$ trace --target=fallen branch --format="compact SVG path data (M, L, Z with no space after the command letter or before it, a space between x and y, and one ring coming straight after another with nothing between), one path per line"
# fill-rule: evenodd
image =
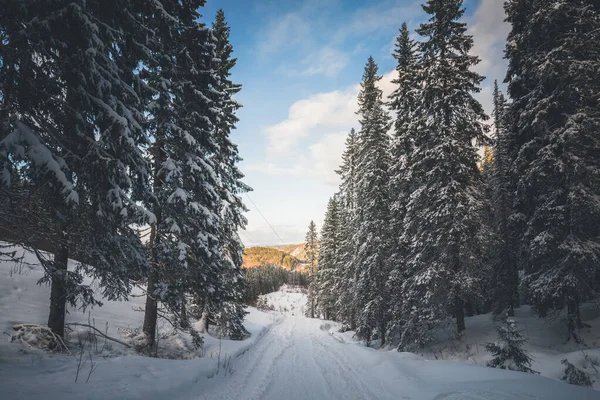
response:
M61 336L55 334L51 329L46 326L35 324L19 324L13 326L13 330L18 331L17 336L11 336L11 341L17 340L31 347L42 348L42 347L33 345L29 340L25 339L22 335L27 329L33 332L35 337L38 338L37 334L44 334L48 336L54 340L56 347L47 347L48 350L52 350L54 351L58 349L59 351L67 353L71 355L68 347L64 340Z
M106 339L120 344L128 348L129 348L133 347L127 343L115 338L113 338L105 334L101 331L94 327L88 324L70 323L69 323L65 325L71 325L85 327L93 330L97 332L97 334Z

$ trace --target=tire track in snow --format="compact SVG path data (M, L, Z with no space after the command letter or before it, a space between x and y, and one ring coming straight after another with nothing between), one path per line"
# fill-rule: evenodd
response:
M336 351L340 342L332 343L329 346L324 343L324 337L330 338L330 336L323 335L321 330L307 329L313 345L321 350L322 357L312 358L324 376L333 377L334 382L340 376L347 387L351 387L355 399L382 399L381 394L386 392L382 390L378 396L370 389L371 381L368 385L363 381L359 374L347 360L340 361L341 357ZM398 399L398 394L389 396L390 399ZM331 374L332 367L335 367L336 374ZM321 337L318 337L312 332L321 333ZM339 399L346 399L348 396L340 396ZM332 391L331 383L329 383L330 389ZM336 392L341 393L337 389Z
M272 358L270 354L274 349L278 349L279 336L278 332L286 325L286 318L281 318L265 332L263 336L256 342L254 346L247 350L238 357L234 365L235 373L229 377L222 378L224 386L217 387L220 389L226 388L226 391L219 398L225 400L247 398L244 394L254 385L256 381L262 379L261 375L268 369L264 364L273 362Z
M327 368L323 368L322 364L316 361L323 352L317 351L317 357L315 357L315 349L319 350L320 347L315 346L315 341L311 332L310 326L311 320L305 317L304 324L305 331L303 336L306 340L310 356L309 359L313 366L311 370L314 374L315 371L321 372L317 375L322 383L323 388L325 388L324 393L326 393L328 398L333 398L334 394L338 400L348 399L344 395L346 390L338 390L340 389L332 384L337 381L330 379L331 373Z
M252 395L247 399L256 400L264 399L266 394L274 383L275 367L283 357L287 351L294 345L294 341L292 337L292 334L296 326L296 321L294 318L292 323L283 324L289 326L289 327L282 335L285 339L280 347L279 345L275 355L269 359L268 364L265 366L266 372L260 381L258 385L253 391ZM285 319L286 323L289 319Z

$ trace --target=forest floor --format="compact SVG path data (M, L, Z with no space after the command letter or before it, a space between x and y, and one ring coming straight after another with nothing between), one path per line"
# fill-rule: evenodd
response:
M223 399L401 399L426 400L457 399L503 400L600 399L598 392L535 375L487 368L470 361L429 360L414 354L368 348L352 339L351 332L340 334L336 323L303 317L306 296L293 288L285 287L278 292L265 296L266 302L277 311L262 312L251 307L245 323L252 336L243 341L220 340L209 334L204 335L205 345L201 352L193 353L185 336L163 333L164 356L189 359L146 358L116 343L89 345L81 360L76 347L71 355L50 353L13 342L5 334L0 341L0 391L2 399L198 399L202 400ZM12 325L20 323L45 323L49 288L35 284L41 275L40 269L31 259L29 265L14 266L0 260L0 328L11 335ZM109 322L109 334L125 341L131 340L131 333L141 326L142 313L135 311L143 301L143 297L133 297L130 302L109 302L87 314L71 309L67 322L92 322L102 330Z

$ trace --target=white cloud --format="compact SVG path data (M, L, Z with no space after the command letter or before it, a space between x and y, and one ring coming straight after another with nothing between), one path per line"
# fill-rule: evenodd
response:
M266 245L280 245L282 241L287 244L303 243L306 226L300 223L292 225L275 224L273 227L279 236L276 235L271 228L263 222L254 224L246 230L240 230L239 232L243 243L248 247Z
M340 132L327 134L318 141L310 146L311 157L310 161L310 170L312 174L323 178L327 184L336 187L339 185L339 177L335 172L339 167L341 163L341 157L345 147L345 143L348 132Z
M357 109L356 98L358 91L358 85L344 90L317 94L296 102L290 107L287 119L275 125L268 127L265 131L267 138L267 150L270 155L286 155L299 140L313 133L320 133L324 134L331 130L337 131L341 128L348 128L357 121L355 113Z
M395 90L395 85L391 81L397 77L397 72L395 69L383 74L382 78L379 82L378 87L382 90L383 94L383 100L386 101L388 100L388 96Z
M244 171L253 171L275 176L284 176L303 177L310 176L319 178L325 183L336 188L339 184L339 177L335 172L339 167L341 163L341 156L343 152L348 131L343 131L335 133L328 133L322 136L315 142L308 146L308 155L295 155L290 166L283 159L280 163L270 162L261 162L244 165Z
M302 138L318 134L322 136L341 131L347 131L352 127L356 127L358 119L356 113L358 109L357 100L359 85L354 85L343 90L315 94L306 99L295 102L289 109L287 119L275 125L266 128L265 132L267 136L267 149L270 156L286 155ZM383 92L384 101L392 92L395 86L390 82L395 76L395 69L384 74L379 85Z
M347 134L352 127L358 129L357 98L360 86L354 85L343 90L316 94L308 98L296 102L290 107L287 119L266 129L268 142L267 146L269 161L245 166L247 171L256 171L271 175L312 176L317 177L330 186L337 187L340 182L335 170L339 168ZM391 82L397 72L393 70L384 74L379 83L384 99L394 90L394 86ZM312 143L308 145L308 153L297 148L300 139L312 138Z
M474 39L474 46L471 53L478 55L481 59L480 64L475 67L475 71L483 75L487 78L483 85L482 91L476 96L482 104L487 112L491 114L492 102L491 86L496 79L500 84L504 79L507 67L507 63L504 59L504 47L507 36L510 30L510 25L504 21L506 17L504 10L502 1L481 0L478 7L468 21L469 27L469 34L473 35Z

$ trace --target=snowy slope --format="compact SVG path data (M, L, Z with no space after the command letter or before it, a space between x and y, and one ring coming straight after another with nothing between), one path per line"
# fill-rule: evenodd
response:
M586 358L600 365L600 318L598 318L598 307L594 304L587 304L582 307L582 316L589 327L581 330L580 334L583 344L577 344L573 339L569 340L565 315L560 315L551 320L539 319L528 305L516 309L514 319L517 323L517 327L529 341L524 347L533 357L532 368L547 377L558 380L562 378L565 366L561 364L561 359L566 358L574 365L590 374L596 389L600 389L600 376L598 372L599 366L590 365ZM485 344L497 340L497 335L494 324L503 324L498 321L494 321L491 313L467 318L466 323L467 328L460 340L452 339L452 331L453 325L447 329L438 331L438 341L428 346L420 355L428 359L461 360L480 365L484 365L491 357L489 353L485 351Z
M455 361L429 361L413 354L369 349L347 338L345 334L331 334L337 328L335 323L306 318L301 314L307 298L295 288L285 287L281 291L264 296L266 301L279 311L264 313L251 308L245 324L253 334L249 340L236 342L206 337L206 357L187 360L158 359L139 356L114 344L109 352L93 357L97 367L86 384L90 364L82 365L80 378L76 384L77 357L47 353L10 342L5 334L0 341L0 396L1 400L24 399L202 399L411 399L415 400L468 399L491 400L526 399L530 400L587 399L600 398L597 392L533 375L492 369ZM8 263L0 263L0 327L7 331L14 322L45 322L49 288L35 285L41 273L35 266L25 268L21 274L11 274ZM141 314L133 309L141 306L142 298L133 297L129 303L107 303L91 312L97 326L109 321L111 335L121 335L120 327L137 327L141 325ZM68 321L87 321L86 315L73 309ZM176 337L169 346L177 348L176 342L186 338Z
M252 336L243 341L220 340L205 334L203 349L193 349L189 335L172 333L166 323L159 323L159 356L166 358L184 358L189 360L171 360L150 358L138 355L135 351L115 343L99 343L98 348L103 351L94 352L92 361L98 366L85 384L91 362L87 361L81 370L78 382L74 383L78 365L77 348L71 348L72 356L48 353L16 343L11 343L8 334L0 337L0 396L1 400L40 398L50 399L85 398L164 398L167 392L189 392L189 387L218 373L222 374L230 359L246 351L265 334L269 326L282 317L250 308L244 324ZM13 334L12 326L21 323L46 324L50 287L36 285L43 273L32 254L27 253L24 264L16 265L12 263L0 261L0 331ZM66 322L86 323L91 322L103 332L108 321L108 335L126 341L130 333L140 329L144 314L138 310L144 306L144 297L139 297L141 290L137 288L128 302L116 302L106 301L103 306L89 311L89 315L78 310L70 309ZM77 330L69 333L69 340L77 346Z
M589 304L581 308L585 323L591 326L579 332L584 344L579 344L567 339L566 323L560 315L552 320L545 320L536 317L529 305L518 308L514 319L517 323L517 327L529 341L523 348L533 356L532 368L542 376L561 381L565 367L560 361L565 358L577 367L587 372L594 383L593 388L600 391L600 319L595 305ZM498 340L495 325L502 323L494 320L490 313L466 318L466 330L459 339L454 338L454 321L449 321L447 326L439 328L436 333L437 340L417 352L416 357L431 360L455 361L483 366L493 357L485 349L486 344ZM340 341L362 345L354 337L354 331L339 332L339 325L332 322L329 332ZM386 351L395 351L389 347Z
M283 285L279 291L260 296L260 299L264 301L269 307L275 311L292 315L304 315L306 307L307 296L306 293L306 289L287 285Z
M50 287L45 285L40 286L36 283L43 275L43 271L37 263L35 256L26 252L25 262L17 266L13 263L0 261L0 331L12 333L12 325L24 323L46 324L48 315ZM135 288L128 302L104 301L104 306L83 312L77 309L68 308L67 323L77 323L86 324L91 323L104 332L108 323L108 335L127 341L141 328L143 321L143 310L145 299L140 288ZM205 336L205 347L197 352L193 349L191 337L184 333L174 334L168 323L160 320L158 324L159 344L159 356L166 358L195 358L218 352L219 343L230 343L233 352L243 342L231 341L220 341L216 338ZM250 308L251 313L247 319L246 324L252 334L256 335L272 322L272 316ZM136 354L133 350L115 344L103 355L108 356ZM4 335L0 342L1 345L8 341L8 336ZM69 335L71 340L78 335L76 330ZM69 266L74 267L75 263L69 259ZM94 282L88 281L91 286L95 287ZM86 328L76 328L82 332Z

